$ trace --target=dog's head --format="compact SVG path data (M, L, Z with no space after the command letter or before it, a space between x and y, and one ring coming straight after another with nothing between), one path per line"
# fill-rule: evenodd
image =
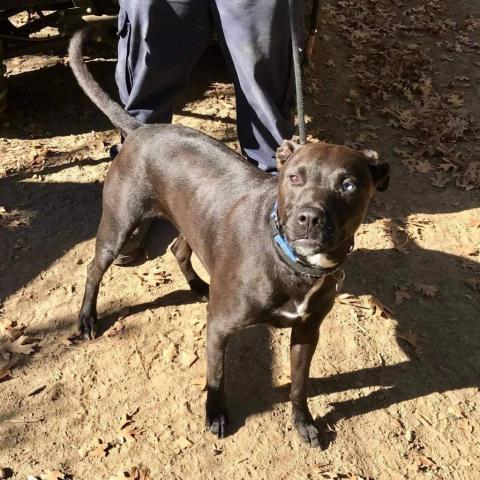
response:
M347 245L350 246L354 234L364 219L370 198L375 190L382 191L387 189L389 181L389 164L378 162L378 154L371 150L357 151L345 146L320 143L300 145L286 139L277 150L276 155L279 173L278 186L278 217L285 236L297 255L309 261L320 253L335 257L334 253Z

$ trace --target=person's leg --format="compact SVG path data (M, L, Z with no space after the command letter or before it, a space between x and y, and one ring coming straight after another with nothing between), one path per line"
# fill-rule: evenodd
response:
M118 61L115 75L121 101L127 112L145 123L169 123L172 118L173 104L177 96L185 86L195 64L208 42L210 27L209 0L120 0L118 28L119 39L118 46ZM117 265L128 265L137 259L143 252L143 244L151 222L141 223L133 233L114 262ZM119 145L111 149L112 160L118 153Z
M237 103L237 128L242 151L247 157L258 163L259 168L266 170L276 170L275 151L283 139L290 139L294 132L294 127L292 111L294 96L293 70L291 56L291 42L289 13L287 0L215 0L214 15L227 55L227 60L232 66L234 71ZM302 2L297 2L299 9L303 11Z
M171 122L173 104L175 99L187 82L192 69L208 42L210 25L209 0L120 0L118 58L116 73L116 80L121 100L127 112L146 123Z

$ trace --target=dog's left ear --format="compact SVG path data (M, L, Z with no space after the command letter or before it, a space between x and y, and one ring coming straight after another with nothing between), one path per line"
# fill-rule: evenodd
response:
M369 168L373 181L375 187L377 191L384 191L388 189L390 178L390 167L388 163L379 163L379 156L377 152L373 150L363 150L362 152L363 156L367 159Z
M277 164L277 168L279 171L284 164L295 152L300 146L300 145L291 140L283 140L281 146L277 148L276 153Z

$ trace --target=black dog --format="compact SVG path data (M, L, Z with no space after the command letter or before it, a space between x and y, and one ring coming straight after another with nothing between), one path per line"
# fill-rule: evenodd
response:
M106 178L103 193L103 212L96 241L95 259L89 264L84 297L79 318L79 329L91 339L96 333L96 301L102 277L138 224L153 217L165 217L181 232L171 248L193 292L202 297L209 297L207 331L207 386L206 423L209 430L222 438L227 434L227 413L224 386L225 349L229 335L238 329L263 322L274 326L291 328L291 398L294 423L302 439L314 446L319 446L319 433L307 406L307 384L310 364L318 341L320 324L334 304L337 284L343 273L339 267L353 248L354 235L363 220L372 192L388 188L389 165L377 163L377 154L372 151L357 152L347 147L322 143L301 145L285 140L277 152L279 175L275 177L260 171L234 152L208 136L188 128L172 125L141 125L105 94L89 73L81 57L81 47L88 28L73 36L69 50L71 66L81 86L94 102L127 137ZM210 287L197 276L190 261L193 249L210 274Z

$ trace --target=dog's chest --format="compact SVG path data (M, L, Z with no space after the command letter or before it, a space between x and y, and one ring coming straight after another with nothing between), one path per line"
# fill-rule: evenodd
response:
M322 300L322 294L321 290L325 280L324 278L320 278L306 293L303 298L295 299L291 298L282 305L273 310L273 316L284 326L291 326L307 322L311 315L315 313L319 304Z

